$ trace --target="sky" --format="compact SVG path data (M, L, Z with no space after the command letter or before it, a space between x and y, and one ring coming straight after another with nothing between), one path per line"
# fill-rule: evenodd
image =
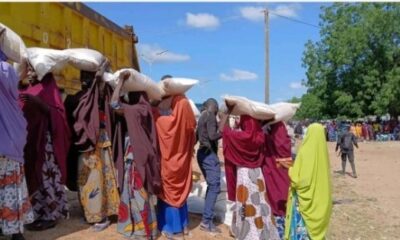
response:
M316 3L205 3L114 3L85 3L90 7L119 25L133 25L136 35L140 38L137 47L139 53L141 72L149 76L155 81L159 81L162 76L168 74L177 77L193 78L200 80L200 84L192 88L186 95L199 104L208 98L212 97L220 101L222 96L227 94L243 96L256 101L264 101L265 61L265 25L262 11L266 6L270 11L270 103L289 100L294 96L300 97L307 89L300 84L305 77L305 70L302 66L302 58L307 40L319 41L319 28L296 22L278 16L273 13L315 25L318 25L322 4Z

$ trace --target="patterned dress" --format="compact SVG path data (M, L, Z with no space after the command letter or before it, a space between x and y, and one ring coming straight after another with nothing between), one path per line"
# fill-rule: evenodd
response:
M10 235L19 233L23 233L24 224L28 224L34 221L34 217L29 198L25 177L23 164L9 159L0 155L0 228L5 235Z
M78 181L80 201L83 208L86 220L89 223L96 223L100 222L105 218L109 216L118 214L119 196L117 185L116 170L112 159L111 148L111 142L108 137L105 129L101 128L98 142L95 151L82 154L79 160L79 176Z
M117 229L119 233L120 233L127 237L135 239L137 238L142 239L156 239L158 233L155 206L155 196L150 196L144 188L140 173L135 169L134 152L134 147L131 145L129 136L126 136L125 141L125 155L124 159L125 161L124 170L125 168L124 179L122 189L121 200L119 208L119 213Z
M305 224L300 212L299 213L298 199L296 193L294 193L293 196L294 200L292 204L293 204L292 211L292 219L290 225L290 240L310 240Z
M32 194L31 198L31 202L35 216L35 220L54 221L63 218L67 218L69 215L67 203L67 198L64 187L61 182L61 173L59 168L56 162L54 153L52 139L50 133L51 132L47 132L47 142L45 150L45 160L43 164L42 171L42 183L37 191Z
M279 234L280 239L282 240L284 239L285 227L285 218L287 217L283 216L274 216L275 218L275 224Z
M236 239L243 240L252 240L256 239L263 240L280 240L278 232L272 221L273 216L272 215L271 209L266 200L266 189L263 175L260 168L251 169L242 167L238 167L237 172L236 199L236 204L234 216L234 221L232 225L232 233L235 235Z

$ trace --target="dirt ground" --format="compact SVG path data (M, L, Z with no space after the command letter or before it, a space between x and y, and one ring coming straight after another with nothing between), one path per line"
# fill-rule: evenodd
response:
M342 176L334 172L340 169L340 161L334 151L334 143L329 143L332 177L334 189L333 196L334 204L330 227L327 239L342 240L356 240L399 239L400 233L400 208L396 206L400 203L399 181L396 176L400 173L400 142L370 143L360 143L360 149L355 151L356 165L359 177L355 180L349 176ZM26 231L25 235L28 240L51 240L55 239L70 240L100 240L105 239L109 240L126 239L116 232L116 223L101 233L92 232L89 225L84 222L76 194L69 192L71 214L70 219L61 221L56 228L42 232L32 232ZM191 239L211 239L219 240L232 239L229 235L228 227L222 224L219 225L224 232L217 236L211 236L200 231L198 227L201 219L200 215L190 215ZM194 160L193 165L195 170L199 168ZM0 236L0 240L6 239ZM165 238L159 236L160 240ZM350 171L350 165L347 170Z

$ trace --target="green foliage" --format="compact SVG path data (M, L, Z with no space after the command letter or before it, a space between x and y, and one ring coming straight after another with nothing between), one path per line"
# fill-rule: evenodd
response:
M310 41L306 43L303 58L303 65L306 69L306 79L304 83L309 90L302 98L302 105L298 115L307 118L334 118L339 117L354 118L363 117L367 115L379 115L388 113L397 117L400 113L400 4L396 3L336 3L328 7L323 8L320 25L321 40L315 43Z

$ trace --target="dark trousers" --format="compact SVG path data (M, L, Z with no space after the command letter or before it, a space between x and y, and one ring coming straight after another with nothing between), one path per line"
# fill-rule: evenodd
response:
M197 152L197 156L198 164L206 180L207 187L204 210L203 213L203 223L208 224L212 223L214 216L214 211L215 205L218 195L220 192L220 180L221 172L219 160L217 155L212 151L206 148L200 148Z
M354 159L354 151L350 151L346 152L342 152L341 156L342 162L342 170L345 174L346 163L347 159L349 161L352 169L353 174L356 174Z

